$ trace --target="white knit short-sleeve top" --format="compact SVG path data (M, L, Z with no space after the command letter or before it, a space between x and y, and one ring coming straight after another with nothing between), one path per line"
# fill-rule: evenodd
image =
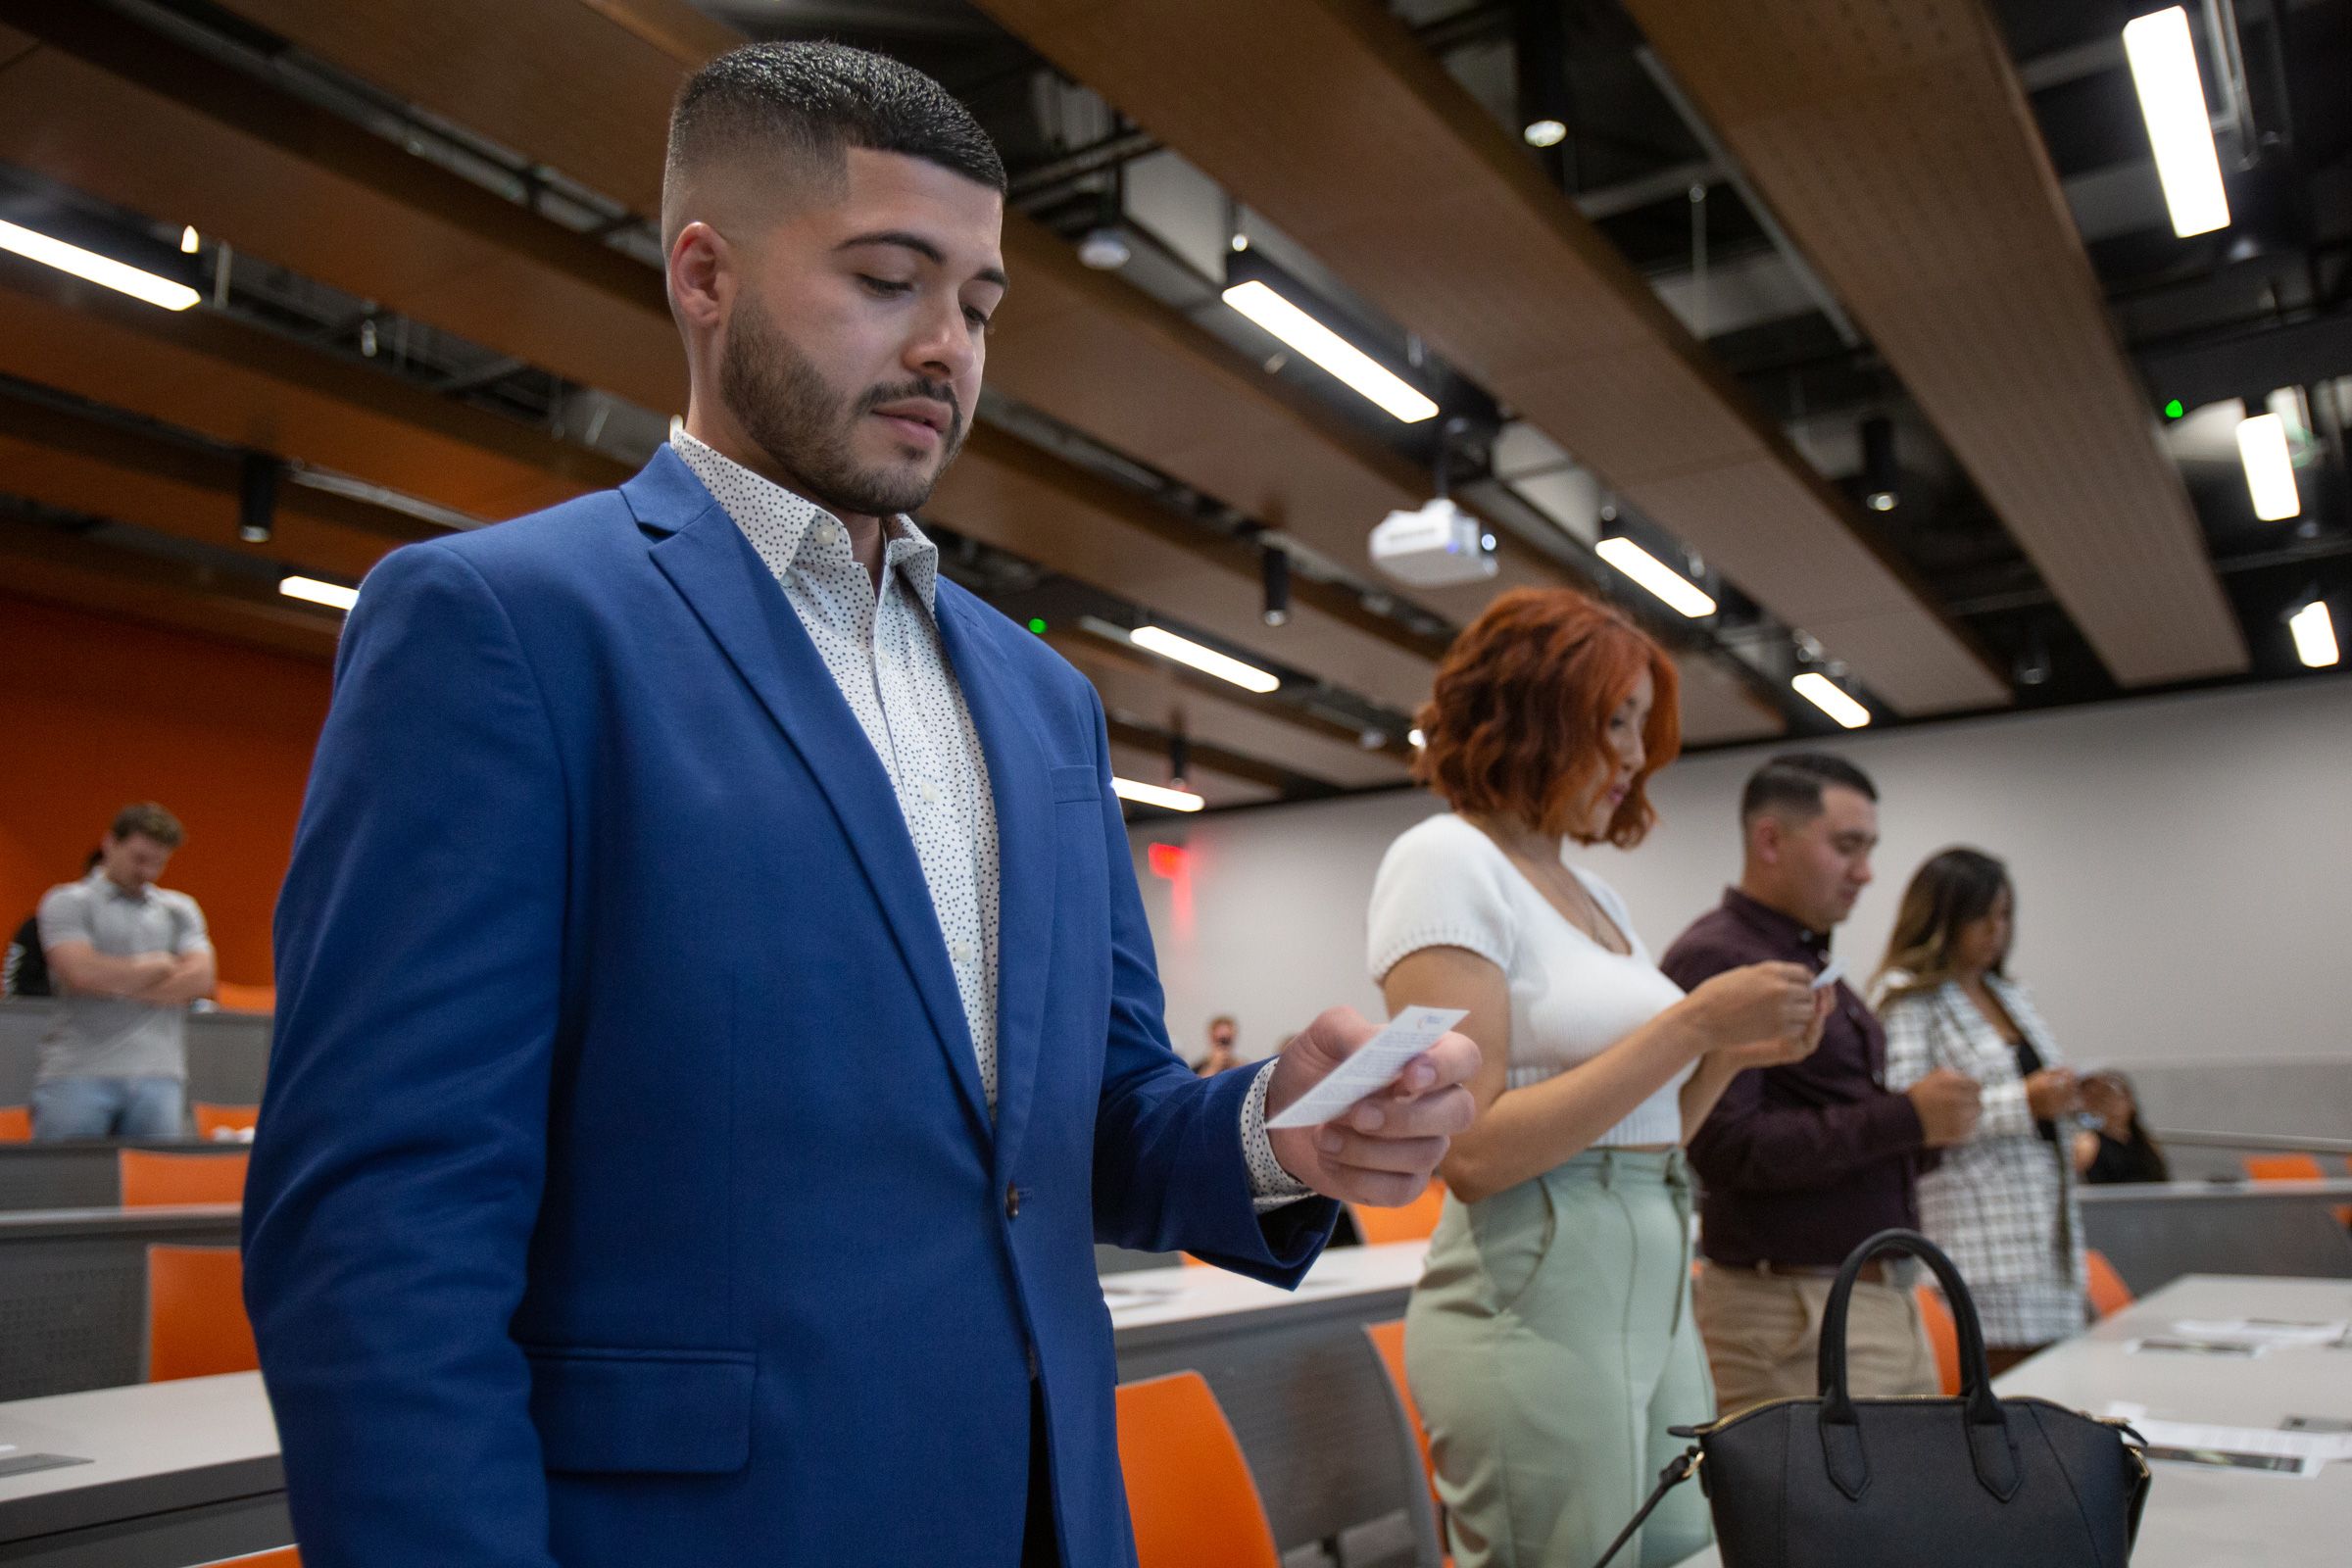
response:
M1657 968L1617 893L1599 878L1578 867L1569 867L1623 934L1631 954L1613 953L1564 917L1484 832L1456 815L1441 813L1413 827L1393 843L1380 867L1369 908L1368 958L1376 983L1408 954L1434 947L1460 947L1489 959L1504 972L1510 1002L1509 1089L1540 1082L1595 1056L1683 998L1683 990ZM1594 1148L1678 1144L1683 1136L1678 1094L1688 1069L1666 1084L1597 1141Z

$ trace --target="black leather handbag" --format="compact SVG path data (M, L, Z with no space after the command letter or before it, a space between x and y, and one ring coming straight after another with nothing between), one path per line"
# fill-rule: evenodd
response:
M1874 1235L1845 1259L1828 1299L1820 1336L1818 1396L1778 1399L1702 1427L1673 1429L1697 1445L1668 1465L1650 1498L1599 1562L1611 1560L1672 1487L1696 1472L1708 1496L1724 1568L1817 1568L1824 1564L1896 1568L2124 1568L2130 1557L2151 1478L2129 1426L2095 1419L2039 1397L2001 1398L1992 1394L1978 1312L1956 1268L1938 1248L1915 1232L1896 1229ZM1848 1393L1845 1335L1850 1295L1865 1262L1882 1251L1909 1251L1935 1271L1956 1319L1964 1386L1958 1396L1855 1398Z

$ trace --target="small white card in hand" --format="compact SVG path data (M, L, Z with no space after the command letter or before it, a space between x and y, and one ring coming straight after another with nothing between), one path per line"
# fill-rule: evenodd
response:
M1832 959L1810 983L1810 988L1817 992L1826 990L1838 984L1843 977L1846 971L1845 961L1841 957Z
M1467 1015L1467 1010L1418 1006L1406 1008L1280 1114L1267 1120L1269 1130L1315 1126L1336 1119L1363 1100L1394 1083L1407 1065Z

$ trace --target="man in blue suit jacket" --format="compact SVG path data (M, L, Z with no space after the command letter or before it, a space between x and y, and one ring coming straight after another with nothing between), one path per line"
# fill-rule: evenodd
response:
M1470 1042L1448 1036L1387 1093L1322 1129L1266 1134L1264 1122L1371 1033L1352 1013L1326 1013L1272 1064L1197 1080L1170 1049L1095 693L1046 647L936 574L936 554L908 518L949 462L978 397L986 321L1002 298L1002 167L976 124L927 77L834 46L753 46L698 74L673 117L663 233L693 384L685 433L621 489L388 557L352 612L277 924L280 1021L247 1199L246 1284L308 1568L794 1564L1115 1567L1133 1560L1114 1444L1112 1340L1092 1245L1189 1250L1265 1280L1295 1283L1320 1250L1341 1198L1392 1204L1412 1197L1469 1115Z

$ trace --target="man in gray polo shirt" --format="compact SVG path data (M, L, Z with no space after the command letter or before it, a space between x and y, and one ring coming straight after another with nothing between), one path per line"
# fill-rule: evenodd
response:
M179 822L158 805L126 806L102 841L98 865L82 880L52 888L38 906L39 937L59 1001L57 1021L43 1039L31 1105L35 1140L92 1137L153 1138L180 1136L185 1130L185 1013L188 1003L212 994L216 962L203 914L191 897L154 885L184 837Z

